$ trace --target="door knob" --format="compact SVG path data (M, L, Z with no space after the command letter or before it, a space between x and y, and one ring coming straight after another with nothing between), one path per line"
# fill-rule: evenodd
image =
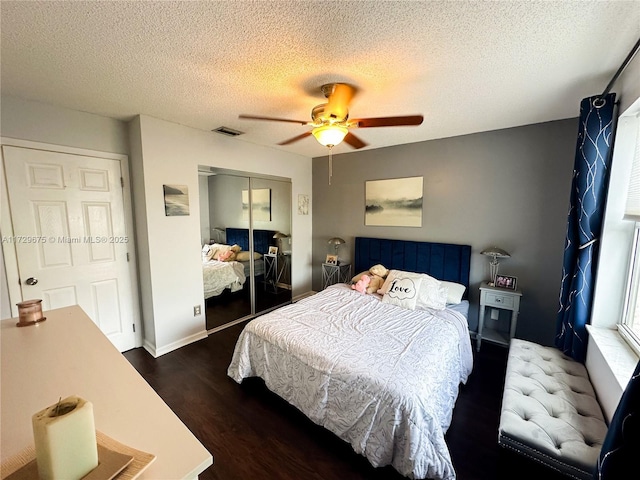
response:
M37 284L38 283L38 279L33 277L29 277L25 282L26 284L32 286Z

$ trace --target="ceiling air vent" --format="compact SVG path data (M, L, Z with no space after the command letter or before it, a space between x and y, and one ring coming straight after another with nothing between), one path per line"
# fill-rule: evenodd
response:
M243 132L229 128L230 127L221 126L211 131L214 132L219 133L227 136L234 137L244 134L244 132Z

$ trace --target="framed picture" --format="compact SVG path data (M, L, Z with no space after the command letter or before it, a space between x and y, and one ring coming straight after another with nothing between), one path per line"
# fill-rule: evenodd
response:
M390 226L421 227L423 210L423 177L411 177L395 179L366 181L365 186L365 226Z
M309 213L309 195L305 194L299 194L298 197L298 215L308 215Z
M268 254L271 255L277 255L278 253L278 247L276 246L269 246Z
M327 254L325 262L327 264L337 265L338 263L338 257L337 255Z
M272 220L271 211L271 189L252 189L252 213L254 221L269 222ZM242 190L242 210L243 220L249 220L249 190Z
M188 187L185 185L163 185L165 209L165 216L184 216L189 215L189 200Z
M495 287L498 287L512 290L516 290L517 281L517 277L502 275L496 275Z

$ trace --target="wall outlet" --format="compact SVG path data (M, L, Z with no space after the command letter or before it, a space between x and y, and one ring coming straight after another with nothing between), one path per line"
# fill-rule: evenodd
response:
M194 316L198 316L201 315L201 306L199 305L197 305L193 307Z
M494 320L498 320L499 318L499 313L500 313L498 309L491 309L491 319Z

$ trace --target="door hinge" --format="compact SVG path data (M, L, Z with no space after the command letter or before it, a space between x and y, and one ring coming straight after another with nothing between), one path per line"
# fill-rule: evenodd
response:
M136 332L136 328L135 324L132 324L134 334Z
M121 187L124 188L124 181L123 177L120 177L121 183Z
M130 255L128 251L126 254L127 263L128 262L130 261Z

